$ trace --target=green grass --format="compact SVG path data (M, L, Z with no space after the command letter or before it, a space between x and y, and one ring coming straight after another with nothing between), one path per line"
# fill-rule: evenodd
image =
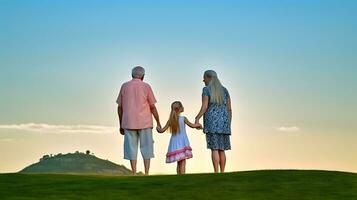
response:
M282 170L269 170L265 171L256 171L240 172L221 174L204 174L177 176L123 177L108 176L68 175L24 174L0 174L0 199L44 199L48 200L55 199L147 199L213 199L222 200L226 199L253 200L275 200L282 199L313 200L317 199L328 200L332 199L341 200L357 200L357 174L340 172L316 171Z

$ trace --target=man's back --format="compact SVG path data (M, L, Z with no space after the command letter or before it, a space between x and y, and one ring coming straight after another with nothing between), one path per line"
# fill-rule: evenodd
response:
M152 128L153 126L152 114L150 110L150 106L155 104L156 100L151 89L150 85L146 83L139 79L135 78L123 84L120 91L117 101L118 105L123 108L122 128L127 129L141 129Z

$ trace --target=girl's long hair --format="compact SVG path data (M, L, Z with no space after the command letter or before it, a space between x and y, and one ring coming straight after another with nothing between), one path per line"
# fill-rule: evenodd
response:
M179 120L179 113L181 108L183 107L181 102L177 101L176 101L171 104L171 111L170 116L168 122L170 130L171 133L174 134L178 133L180 131Z
M204 76L211 78L210 83L209 81L208 88L209 88L211 93L210 102L213 103L221 105L224 104L224 94L223 87L220 81L216 72L212 70L207 70L206 72L205 70Z

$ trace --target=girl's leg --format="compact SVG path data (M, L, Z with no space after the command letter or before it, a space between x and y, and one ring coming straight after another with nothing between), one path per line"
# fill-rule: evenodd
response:
M219 160L220 158L219 162L220 168L221 173L224 173L225 169L226 162L226 158L225 151L223 150L219 150Z
M180 173L180 161L177 162L177 167L176 172L177 170L177 175L181 174Z
M183 160L179 162L181 162L181 174L185 174L186 164L186 159Z
M214 168L214 172L217 173L219 172L219 165L220 161L219 154L218 150L211 149L211 151L212 163Z
M177 173L178 175L185 174L185 166L186 160L180 160L182 161L178 161L177 164Z

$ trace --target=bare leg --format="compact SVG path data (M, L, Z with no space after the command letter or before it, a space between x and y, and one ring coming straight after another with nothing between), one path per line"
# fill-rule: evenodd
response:
M178 175L185 174L185 168L186 160L180 160L182 161L178 161L177 164L177 173Z
M150 164L150 160L144 160L145 171L145 175L148 176L149 174Z
M220 169L221 173L224 173L225 169L226 162L226 158L225 151L221 150L219 150L219 156L220 162L219 160L220 165Z
M218 150L213 150L212 148L211 152L212 162L214 168L214 172L217 173L219 172L219 162L220 162Z
M184 160L182 160L181 163L181 174L185 174L186 163L186 159Z
M137 160L130 160L131 167L132 171L132 175L136 175L137 171L137 167L136 169L137 165Z

